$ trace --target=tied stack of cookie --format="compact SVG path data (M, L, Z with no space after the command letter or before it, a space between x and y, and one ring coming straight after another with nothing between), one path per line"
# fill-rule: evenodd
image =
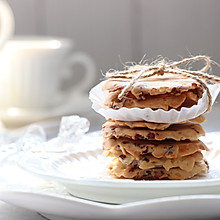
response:
M208 163L203 156L202 151L208 149L204 143L198 138L204 136L205 132L201 124L206 120L203 114L205 111L210 110L213 100L208 86L207 79L219 82L218 78L202 73L207 70L210 64L209 59L197 56L200 59L205 59L207 65L195 76L195 70L192 75L186 71L182 71L176 66L184 62L170 65L163 61L156 64L148 66L144 65L138 65L131 67L124 71L119 71L107 73L107 79L102 85L102 91L106 94L103 103L106 109L110 109L114 114L106 116L107 122L103 124L102 130L104 155L113 158L108 166L110 173L117 178L123 178L139 180L156 180L160 179L183 180L208 173ZM204 100L204 93L207 93L207 107L204 111L199 111L199 107L202 97ZM191 62L190 58L184 61Z

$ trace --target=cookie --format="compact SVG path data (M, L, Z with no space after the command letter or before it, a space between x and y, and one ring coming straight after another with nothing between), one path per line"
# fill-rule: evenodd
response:
M126 121L112 120L108 120L115 123L119 126L126 126L130 128L148 128L152 130L164 130L170 126L172 124L168 123L158 123L143 121ZM194 123L198 123L200 124L206 121L206 119L204 115L201 115L193 119L190 119L189 121ZM181 124L186 123L186 121L178 123Z
M162 76L157 76L157 75L144 79L140 79L135 83L131 87L128 92L120 101L117 96L122 92L122 89L129 85L130 79L108 79L103 86L103 91L107 91L108 94L105 100L104 104L109 108L118 109L123 107L130 108L136 107L141 108L164 109L164 110L175 109L179 109L183 107L190 107L198 103L198 100L202 97L203 89L197 81L193 79L187 78L183 76L169 73Z
M134 160L133 162L137 162L139 168L143 170L145 170L153 168L161 167L165 168L166 171L168 171L172 168L178 167L185 171L190 172L193 168L196 162L198 162L202 160L203 158L203 156L201 152L197 152L195 153L187 156L176 158L171 159L163 158L156 158L151 155L146 155L143 159L136 161L138 160ZM121 161L124 163L124 162L122 159ZM130 164L126 164L126 165L130 165L131 163Z
M145 95L138 98L138 99L130 92L124 97L120 100L118 99L118 95L122 92L120 91L116 91L108 94L104 102L104 105L108 107L116 110L122 108L122 107L131 108L150 108L154 110L161 109L168 111L168 110L173 109L179 110L183 107L185 107L189 108L197 104L198 100L202 97L196 93L194 92L196 91L189 91L181 93L171 94L154 95L154 96L149 95Z
M167 139L172 139L178 141L187 139L193 141L197 140L199 137L205 135L205 132L201 125L189 122L181 124L176 124L170 125L167 129L163 130L151 130L147 128L134 128L132 129L126 126L122 126L118 125L115 121L107 121L103 126L102 131L103 137L112 137L119 138L124 137L135 140L159 140L159 141Z
M182 169L183 170L188 172L192 170L196 162L202 161L203 157L203 156L201 152L198 151L194 153L193 154L182 157L176 158L156 158L149 154L139 159L137 159L131 155L127 154L128 155L120 155L118 158L121 162L127 166L136 164L135 165L140 169L144 170L161 167L165 169L168 171L172 168L178 167Z
M205 116L204 115L200 115L195 118L188 120L191 122L200 124L205 122L206 120Z
M159 141L137 140L133 140L126 138L121 138L117 139L113 138L103 138L103 148L105 156L116 157L126 158L127 155L130 155L137 159L141 158L148 154L150 154L156 158L163 158L161 157L170 158L176 158L186 156L194 153L198 151L204 150L208 151L208 149L204 143L200 140L194 141L184 140L186 141L177 141L169 140Z
M121 162L118 158L114 158L109 165L110 173L114 175L118 178L123 178L141 180L157 180L164 179L177 180L181 180L188 179L200 174L206 174L208 171L208 164L204 159L200 161L195 163L191 171L185 171L178 167L172 168L168 170L162 167L155 168L149 169L141 169L135 164L128 165L128 166Z
M135 96L139 96L141 90L144 94L157 95L169 93L179 92L180 93L195 89L202 90L201 85L194 79L186 77L182 75L179 75L171 73L167 73L163 75L155 75L148 78L142 78L137 81L134 85L132 85L130 89ZM133 72L127 74L127 77L129 74L130 78L123 78L119 79L111 78L105 81L105 82L102 88L105 92L106 91L112 92L121 90L126 86L128 85L132 77L134 77L137 73Z

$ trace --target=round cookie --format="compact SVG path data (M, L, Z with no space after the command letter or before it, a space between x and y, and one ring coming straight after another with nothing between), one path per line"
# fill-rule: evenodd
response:
M108 138L104 138L103 143L103 148L105 152L105 156L117 157L129 154L138 159L146 155L146 154L150 154L157 158L163 158L161 157L170 158L176 158L186 156L194 153L201 150L209 150L203 142L199 140L195 141L192 142L187 140L183 141L174 141L170 140L158 141L152 141L140 140L136 141L125 138L114 139Z
M193 141L197 140L199 137L205 135L205 132L201 125L188 122L183 124L174 124L168 127L167 129L163 130L151 130L147 128L134 128L132 129L128 127L119 125L115 122L111 121L107 121L103 126L102 130L103 136L104 137L113 137L117 138L124 137L135 140L159 140L159 141L167 139L172 139L177 141L184 140L188 140L186 139Z
M175 109L179 109L183 107L190 107L198 103L198 100L202 97L203 89L201 85L197 81L193 79L187 78L183 76L169 73L167 73L161 76L156 75L145 79L140 79L132 85L127 93L121 99L117 98L122 91L129 83L131 79L108 79L103 86L103 91L107 91L107 95L104 103L107 107L115 109L119 109L123 107L130 108L138 107L139 108L164 109L165 110ZM132 72L131 75L132 78Z
M109 165L110 173L114 175L118 178L123 178L141 180L158 180L162 179L179 180L183 180L191 178L197 175L204 174L208 173L208 165L206 161L204 160L199 161L201 162L196 162L192 170L191 171L187 171L183 170L180 168L171 168L168 172L165 168L161 168L143 169L138 168L136 165L130 165L128 166L122 163L119 159L115 158L114 158Z
M126 126L130 128L148 128L152 130L164 130L170 126L172 124L168 123L158 123L143 121L126 121L112 120L108 120L111 122L115 123L119 126ZM200 124L206 121L206 119L204 115L201 115L193 119L190 119L189 122L197 123ZM186 121L178 123L178 124L182 124L187 122L188 121Z
M192 170L196 162L202 161L203 157L202 153L198 151L193 154L187 156L176 158L170 158L172 159L164 158L156 158L151 155L146 155L146 156L139 159L137 159L134 157L128 154L126 155L122 155L122 154L117 157L122 163L128 166L132 164L138 165L137 166L137 167L143 170L144 170L161 167L166 169L166 171L168 171L172 168L178 167L182 169L183 170L188 172Z

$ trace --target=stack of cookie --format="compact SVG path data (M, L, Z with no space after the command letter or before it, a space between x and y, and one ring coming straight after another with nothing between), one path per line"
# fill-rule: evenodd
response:
M201 152L203 150L208 150L206 146L199 140L199 137L205 135L205 131L200 124L205 121L205 117L201 115L192 119L175 123L160 123L152 121L136 121L108 119L103 126L103 143L104 155L112 157L112 160L109 165L110 173L118 178L141 179L170 179L179 180L188 179L196 175L208 173L208 165ZM123 97L119 99L119 95L128 84L130 80L125 78L119 79L110 78L104 83L103 90L108 93L105 99L105 106L112 109L117 110L123 108L149 108L156 111L161 109L165 111L172 111L172 109L179 111L183 108L190 108L197 104L203 93L203 89L200 83L196 80L179 75L169 74L159 75L155 75L146 79L141 79L132 85Z

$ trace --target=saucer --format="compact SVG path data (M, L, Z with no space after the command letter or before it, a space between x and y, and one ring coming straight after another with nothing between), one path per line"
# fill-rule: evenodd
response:
M4 190L0 190L0 199L10 204L40 213L45 217L51 220L55 220L92 219L104 219L169 219L207 219L214 218L218 219L220 215L219 205L220 199L220 195L200 195L180 196L161 198L130 203L119 205L112 205L80 199L72 196L59 194L54 191L53 193L49 193L42 190L24 190L17 188L18 189Z
M82 95L82 94L78 96L73 96L69 98L62 103L58 106L42 109L25 109L12 107L6 110L1 110L0 113L0 118L4 124L8 127L18 127L35 122L53 118L65 115L68 115L76 113L81 113L86 112L89 108L91 104L89 100L87 95Z

